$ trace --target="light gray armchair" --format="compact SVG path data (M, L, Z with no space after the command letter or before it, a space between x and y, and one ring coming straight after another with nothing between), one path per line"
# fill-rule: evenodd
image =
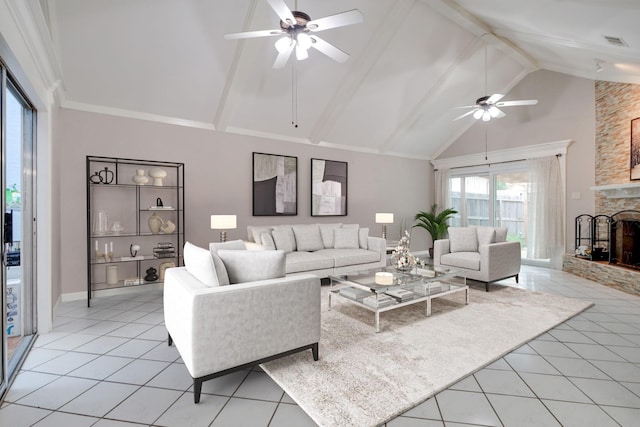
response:
M465 273L467 278L485 283L486 292L489 292L489 283L511 277L518 283L519 273L521 265L521 248L519 242L506 242L507 228L481 227L448 227L449 239L435 240L434 245L434 264L459 269Z
M318 345L320 338L320 279L312 274L267 279L221 286L201 281L205 278L194 265L191 249L185 248L185 267L167 269L165 274L164 295L165 324L169 334L169 345L175 344L189 373L193 379L195 404L199 402L203 382L249 366L311 348L314 360L318 360ZM246 263L252 264L248 259L254 257L277 256L273 250L270 254L250 254L246 251L227 251L238 253L232 255ZM205 258L210 252L202 249L203 265L213 268L213 262ZM282 274L284 274L284 253L280 258ZM190 273L189 266L196 275ZM229 276L234 277L230 269Z

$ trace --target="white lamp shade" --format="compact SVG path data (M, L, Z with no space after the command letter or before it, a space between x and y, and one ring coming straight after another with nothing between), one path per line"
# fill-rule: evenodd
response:
M376 213L375 216L375 222L381 224L389 224L393 223L394 219L393 213Z
M211 215L210 222L210 228L219 230L230 229L237 229L237 222L236 215Z

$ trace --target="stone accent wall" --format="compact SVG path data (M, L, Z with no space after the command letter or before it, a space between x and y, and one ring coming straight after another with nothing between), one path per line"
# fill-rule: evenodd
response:
M631 120L640 117L640 85L600 81L596 81L595 89L596 99L595 178L595 185L622 184L630 183L630 134ZM595 200L595 213L610 215L625 209L631 209L640 210L640 200L634 198L608 199L598 191Z
M578 258L569 254L565 254L563 258L563 270L573 274L633 295L640 296L640 271L608 264L607 262L599 262Z

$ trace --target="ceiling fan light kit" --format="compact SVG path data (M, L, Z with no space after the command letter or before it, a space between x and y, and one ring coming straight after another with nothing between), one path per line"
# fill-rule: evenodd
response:
M317 36L308 33L323 31L328 29L360 23L363 21L363 15L359 10L355 9L313 20L307 13L295 10L291 11L283 0L266 0L267 2L280 18L280 28L272 30L263 30L225 34L225 39L232 40L260 37L283 36L274 43L278 54L272 68L281 68L285 66L295 49L296 59L300 61L309 58L308 50L312 47L339 63L345 62L348 58L348 54Z

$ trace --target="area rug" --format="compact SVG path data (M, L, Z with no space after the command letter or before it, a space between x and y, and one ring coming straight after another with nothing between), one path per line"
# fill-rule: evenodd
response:
M266 363L261 366L319 426L377 426L401 414L437 393L591 306L590 302L502 286L492 286L490 292L470 289L470 305L464 305L464 292L433 300L432 315L425 318L425 302L381 313L379 334L374 331L374 313L337 298L333 298L332 309L328 311L328 286L322 286L322 331L319 360L314 362L309 350Z

